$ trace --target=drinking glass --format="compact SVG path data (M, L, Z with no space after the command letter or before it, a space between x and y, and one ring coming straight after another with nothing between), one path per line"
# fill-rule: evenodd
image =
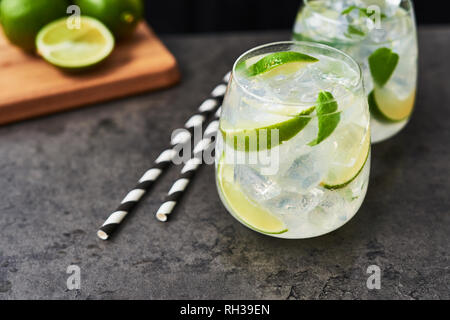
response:
M416 26L413 6L411 0L304 0L304 5L299 12L295 23L293 36L294 40L320 42L342 50L354 58L360 65L363 71L364 83L368 97L371 115L372 142L376 143L387 139L395 135L405 127L409 120L413 111L416 95L418 48Z
M275 237L295 239L314 237L330 232L342 226L352 218L360 207L367 191L370 167L370 115L359 66L350 56L332 47L315 43L289 41L268 44L253 49L245 53L235 62L227 91L223 103L216 145L216 183L221 200L231 215L251 229Z

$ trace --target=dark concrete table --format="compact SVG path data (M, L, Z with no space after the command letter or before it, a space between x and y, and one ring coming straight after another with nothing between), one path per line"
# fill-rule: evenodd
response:
M450 27L432 27L420 30L420 80L417 109L411 122L406 129L394 138L373 148L373 167L369 191L362 208L352 221L336 232L316 239L294 241L275 239L258 234L242 226L226 212L216 193L213 167L204 167L169 223L161 224L153 216L179 169L172 169L112 240L104 242L95 237L97 228L164 147L172 131L184 123L229 68L239 54L255 45L289 38L289 32L278 32L191 36L168 36L163 39L179 60L183 76L182 83L176 87L0 128L0 299L32 298L71 299L145 298L158 299L206 299L210 298L291 299L315 298L322 299L401 299L450 298L449 242L450 226L449 172L450 110ZM66 286L66 268L73 264L81 267L81 290L69 291ZM366 286L367 267L374 264L382 269L381 290L369 291Z

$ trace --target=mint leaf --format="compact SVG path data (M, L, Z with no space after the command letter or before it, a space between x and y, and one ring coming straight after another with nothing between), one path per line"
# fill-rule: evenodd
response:
M347 31L347 33L345 33L345 36L351 38L353 34L354 35L361 36L363 37L367 34L365 32L352 25L349 25Z
M370 18L373 13L372 11L370 14L368 8L364 8L353 5L352 5L341 12L341 15L347 15L351 13L352 11L357 10L359 11L360 17L364 16ZM388 17L385 14L381 13L380 16L381 19L384 19Z
M314 146L319 144L331 135L338 125L340 121L340 112L336 112L338 109L338 105L333 96L330 92L322 91L318 95L316 111L318 118L318 124L319 130L317 138L308 144L310 146Z
M392 75L399 61L399 55L395 53L389 48L383 47L375 51L369 58L369 65L372 77L378 86L382 87L388 82Z
M349 7L341 12L341 15L347 15L353 11L353 10L358 9L360 9L357 6L353 5Z

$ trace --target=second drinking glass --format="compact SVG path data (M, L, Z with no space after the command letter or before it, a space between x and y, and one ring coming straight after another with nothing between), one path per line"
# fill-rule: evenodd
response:
M412 113L416 94L418 47L413 6L411 0L304 0L304 5L298 15L294 28L293 39L301 41L312 41L326 44L344 51L354 58L362 67L365 85L372 116L372 142L380 142L398 133L407 123Z

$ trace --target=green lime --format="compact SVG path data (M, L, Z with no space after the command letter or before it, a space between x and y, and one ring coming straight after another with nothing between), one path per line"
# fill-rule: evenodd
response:
M275 76L281 74L288 74L296 71L302 68L311 63L317 62L319 60L311 56L297 52L291 51L284 52L278 52L267 55L258 61L247 68L246 72L248 76L264 75L270 77Z
M274 124L266 126L254 128L248 128L247 126L243 125L239 127L234 126L230 126L224 121L221 122L220 130L227 144L232 146L236 150L249 152L270 149L284 142L289 140L299 133L310 122L311 118L309 115L315 110L315 106L308 109L293 117L286 117L287 120Z
M67 19L65 18L54 21L43 28L39 33L36 39L36 44L39 54L47 61L56 66L67 69L83 69L94 65L102 61L109 56L114 47L114 37L107 27L97 20L90 17L81 16L80 21L80 28L69 28L67 25Z
M370 130L354 124L350 124L338 129L334 134L336 149L333 154L334 155L331 161L332 164L322 184L325 188L333 190L345 187L357 177L363 169L369 156L370 150ZM359 141L359 143L355 143L355 141Z
M65 15L68 6L68 2L64 0L2 0L0 4L0 21L2 22L4 33L10 42L28 51L34 50L35 46L35 38L40 29L48 23Z
M253 201L247 198L241 189L240 185L234 182L234 168L232 165L226 164L223 156L218 165L218 184L224 198L224 201L229 208L237 217L244 224L257 231L268 234L281 234L288 231L284 223L279 219Z
M388 122L397 122L405 120L409 118L413 110L415 101L415 90L407 97L404 99L400 99L390 90L386 88L380 88L376 87L370 94L368 100L371 113L375 118L381 121Z
M143 17L144 7L142 0L75 0L74 3L80 7L82 15L94 17L104 23L113 33L117 39L126 39L130 37Z

